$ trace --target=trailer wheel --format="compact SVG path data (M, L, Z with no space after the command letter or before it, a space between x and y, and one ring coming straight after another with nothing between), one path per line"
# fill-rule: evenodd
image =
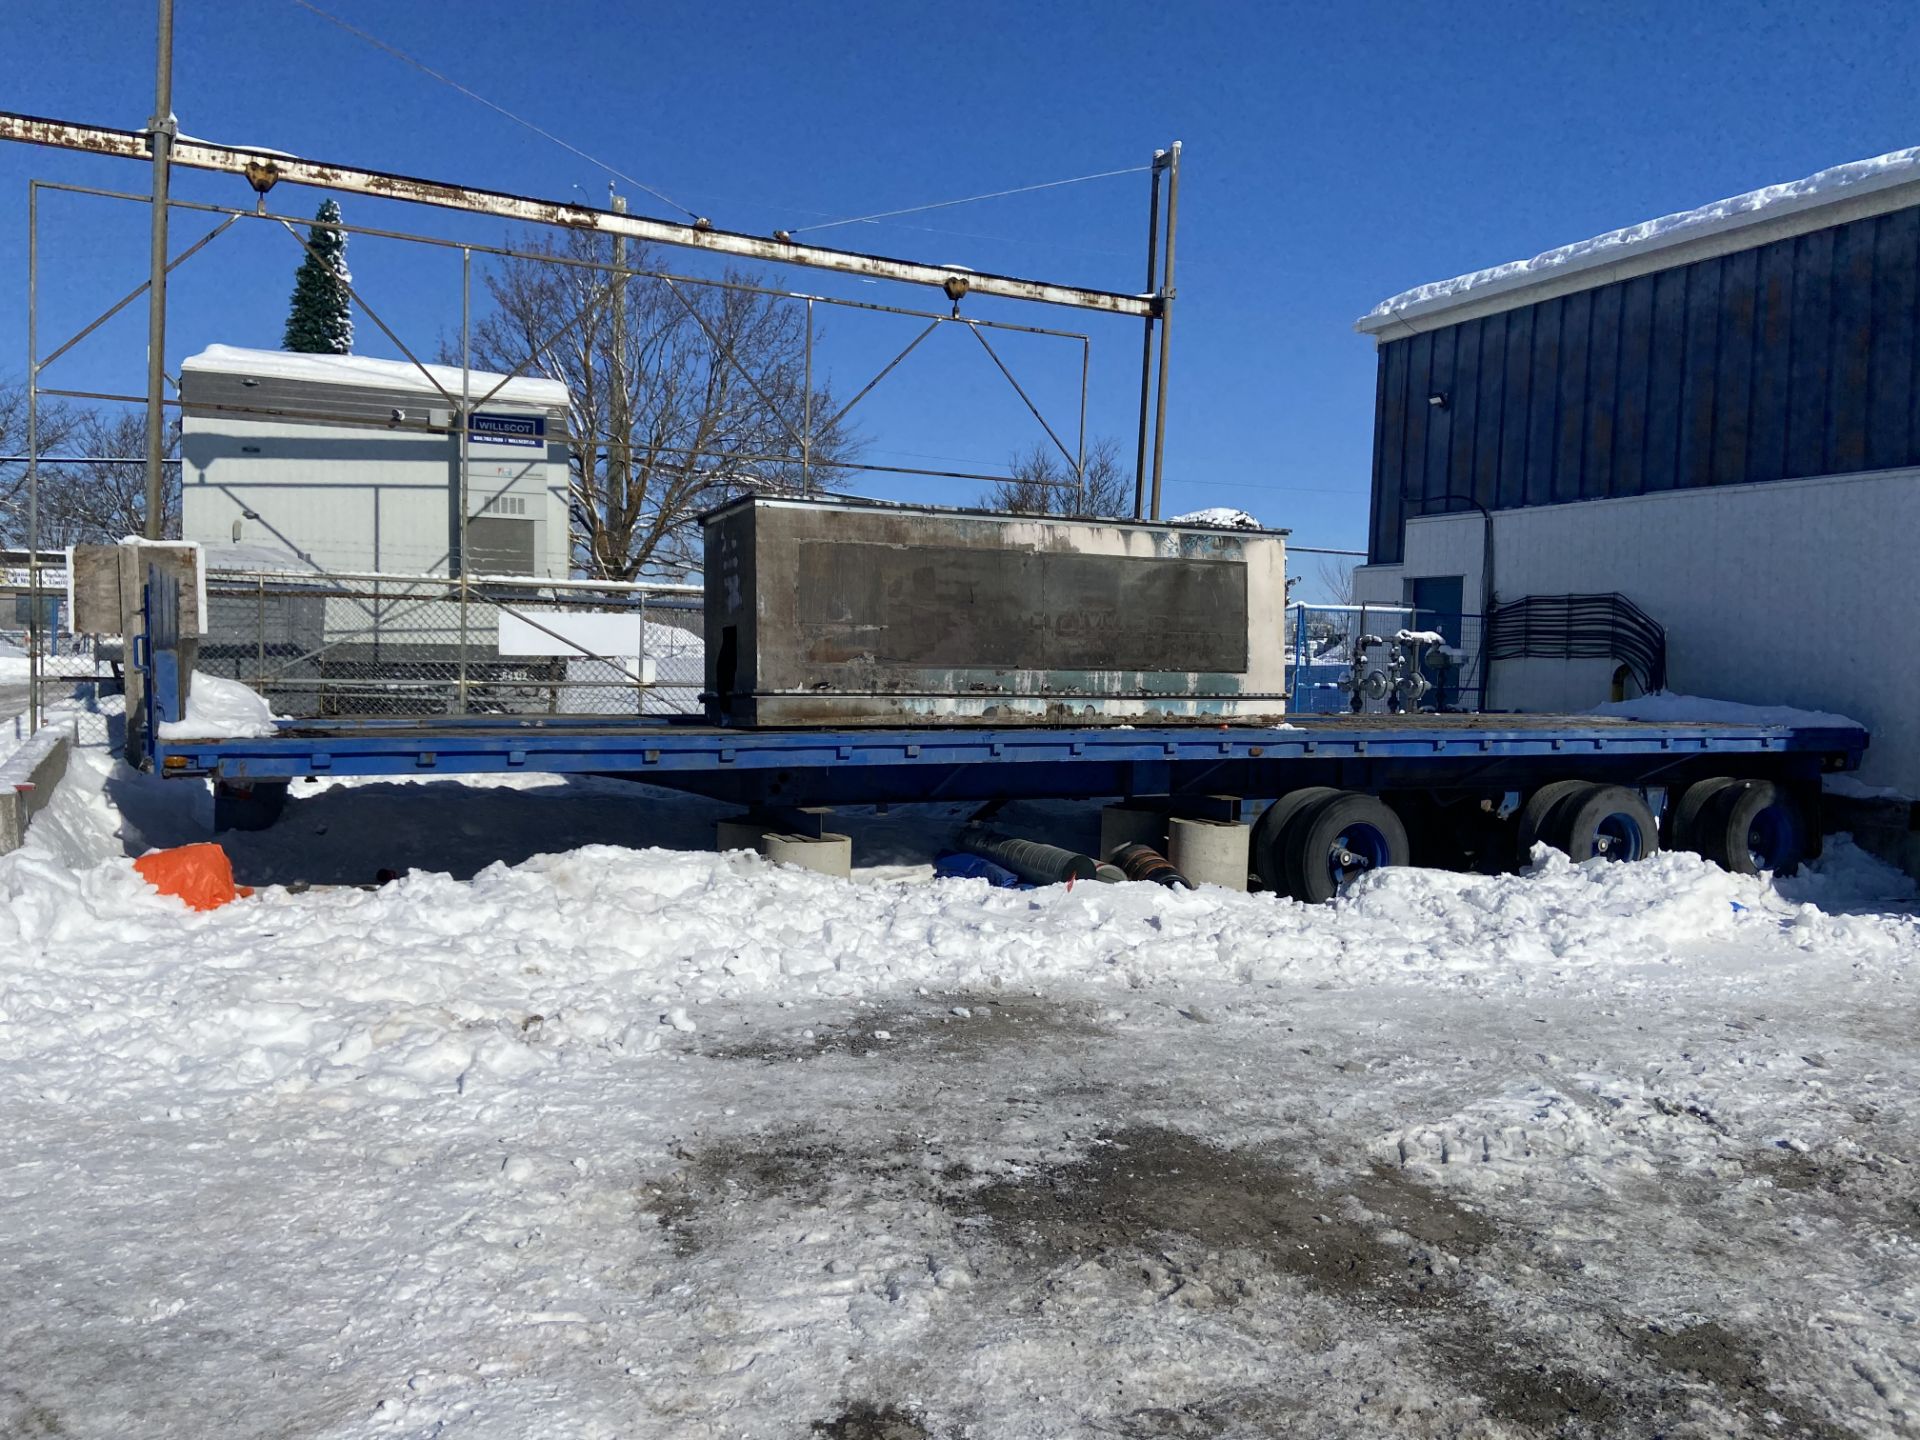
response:
M1307 805L1285 829L1283 846L1288 870L1288 889L1295 899L1317 905L1335 897L1346 884L1363 874L1383 867L1408 864L1409 846L1405 827L1391 808L1374 796L1352 792L1338 792Z
M1705 855L1701 836L1702 820L1715 796L1741 783L1731 777L1714 777L1700 780L1687 787L1672 803L1667 820L1667 840L1671 847Z
M1769 871L1779 875L1791 875L1807 855L1808 826L1803 812L1788 793L1765 780L1738 780L1717 789L1694 826L1701 855L1730 872L1749 875Z
M1530 794L1517 815L1515 841L1515 862L1519 869L1531 864L1533 845L1543 840L1557 848L1564 848L1548 831L1548 822L1556 807L1577 793L1587 788L1589 781L1563 780L1543 785Z
M1659 850L1658 825L1650 807L1636 791L1617 785L1588 784L1559 802L1550 813L1543 838L1569 855L1576 863L1598 858L1613 861L1635 861Z
M1284 834L1289 823L1308 806L1340 793L1335 787L1314 786L1302 788L1281 796L1270 805L1256 824L1251 839L1250 851L1254 870L1268 892L1286 893L1290 890Z

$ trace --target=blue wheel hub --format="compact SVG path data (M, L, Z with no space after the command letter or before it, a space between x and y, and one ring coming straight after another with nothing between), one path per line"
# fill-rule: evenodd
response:
M1646 855L1646 838L1637 817L1624 813L1615 813L1607 816L1596 826L1591 858L1601 858L1611 861L1637 861Z
M1368 871L1386 866L1390 858L1390 847L1386 836L1374 826L1357 822L1344 831L1329 845L1328 856L1329 873L1337 887Z
M1749 826L1745 842L1747 852L1756 869L1771 871L1799 855L1801 838L1798 817L1789 806L1770 805L1760 811Z

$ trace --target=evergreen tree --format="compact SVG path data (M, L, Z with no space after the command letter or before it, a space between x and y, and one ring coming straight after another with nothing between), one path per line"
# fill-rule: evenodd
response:
M297 353L346 354L351 352L353 329L348 284L352 278L345 261L346 234L338 228L342 214L337 202L330 198L322 202L308 236L308 250L297 271L282 348Z

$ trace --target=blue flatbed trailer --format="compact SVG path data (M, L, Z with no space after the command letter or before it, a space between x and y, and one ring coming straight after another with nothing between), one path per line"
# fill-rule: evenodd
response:
M1240 818L1257 801L1249 864L1267 886L1313 900L1335 892L1356 870L1406 862L1499 869L1526 855L1537 838L1582 857L1635 858L1666 842L1694 849L1738 870L1787 869L1819 850L1821 777L1858 768L1869 738L1860 728L1719 722L1675 723L1564 715L1303 715L1282 726L1200 725L981 728L972 725L787 729L717 727L692 717L582 718L500 716L296 720L263 737L158 740L150 762L164 777L212 779L223 826L270 823L295 778L536 773L613 776L735 803L762 817L851 804L1113 797L1214 818Z
M789 726L715 723L705 717L464 715L451 718L335 717L288 720L260 737L163 738L186 709L178 580L150 565L141 603L145 632L135 645L142 697L128 751L165 777L212 780L217 816L245 829L272 821L295 778L537 773L612 776L737 803L757 817L797 817L802 810L853 804L1113 797L1174 819L1242 819L1249 802L1264 802L1248 844L1250 870L1265 884L1304 899L1326 897L1355 869L1410 863L1509 866L1542 840L1578 858L1632 859L1674 843L1740 870L1788 868L1819 849L1822 776L1858 768L1870 737L1858 726L1717 721L1643 721L1588 715L1450 713L1298 715L1287 723L894 724L889 721Z
M597 717L531 719L496 715L422 720L368 718L289 721L268 737L157 741L152 763L162 775L249 784L316 776L401 776L520 773L615 775L746 804L787 806L998 798L1210 794L1272 796L1307 784L1373 791L1444 788L1513 789L1567 776L1641 786L1668 786L1707 771L1803 782L1857 768L1869 739L1863 729L1727 723L1659 723L1588 716L1422 714L1300 717L1284 726L931 727L737 730L665 716L613 722Z

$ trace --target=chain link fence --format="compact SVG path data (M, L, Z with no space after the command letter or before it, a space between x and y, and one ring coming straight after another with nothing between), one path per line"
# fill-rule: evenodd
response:
M1440 642L1422 646L1422 674L1428 685L1418 708L1469 712L1482 707L1482 623L1478 615L1390 605L1293 605L1287 610L1285 645L1288 657L1289 709L1296 713L1346 713L1353 709L1356 688L1361 696L1360 709L1382 709L1383 685L1392 689L1393 640L1401 630L1440 635Z
M601 585L527 578L365 575L212 570L205 576L206 618L193 666L198 672L236 680L264 696L276 715L301 718L361 716L423 719L461 715L604 716L699 714L705 678L702 597L698 585ZM80 743L118 747L123 741L123 647L118 637L72 635L67 630L67 575L63 564L42 566L31 578L25 566L0 567L0 755L36 729L33 701L37 676L39 726L67 726Z
M122 710L117 643L66 633L67 576L63 565L30 571L26 564L0 564L0 756L10 752L37 727L32 704L38 678L38 726L56 725L69 729L79 743L105 746L119 741Z
M699 587L594 584L521 578L361 575L212 571L206 579L207 618L195 668L239 681L265 696L276 714L315 718L354 716L421 718L462 715L619 716L699 713L705 666Z

